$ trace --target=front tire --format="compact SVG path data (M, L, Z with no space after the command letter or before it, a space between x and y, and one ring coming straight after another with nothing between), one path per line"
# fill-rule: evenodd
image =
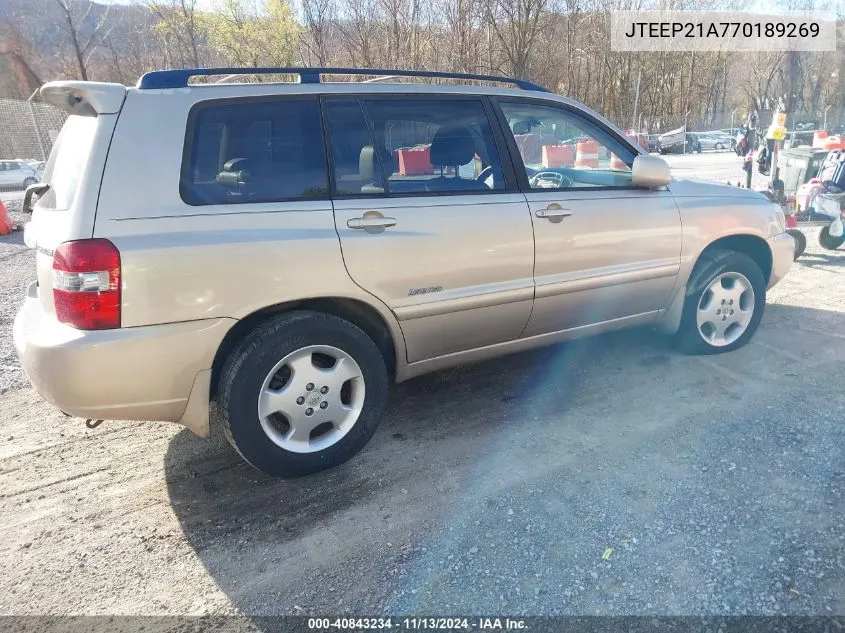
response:
M714 354L728 352L743 346L750 340L759 325L765 307L766 281L759 267L750 257L735 251L713 249L701 256L690 277L679 330L675 337L675 346L686 354Z
M25 189L34 184L37 184L37 180L34 178L29 177L31 178L26 178L23 183L23 185L24 189Z
M277 316L263 323L236 345L223 366L218 385L218 411L227 439L241 456L254 467L272 476L297 477L317 472L343 463L360 451L373 435L382 417L387 401L388 377L384 359L375 343L356 325L335 316L313 311L298 311Z

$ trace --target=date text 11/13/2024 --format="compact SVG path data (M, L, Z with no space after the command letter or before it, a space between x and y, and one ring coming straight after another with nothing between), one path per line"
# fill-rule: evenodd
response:
M312 631L355 630L425 630L443 631L452 630L523 630L527 628L526 622L522 619L491 617L467 618L411 617L394 618L388 617L379 617L375 618L308 618L308 629Z

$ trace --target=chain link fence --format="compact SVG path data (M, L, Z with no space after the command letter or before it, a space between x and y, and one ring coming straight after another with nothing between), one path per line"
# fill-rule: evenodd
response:
M58 134L67 116L65 112L49 104L32 100L0 99L0 160L7 159L46 161Z

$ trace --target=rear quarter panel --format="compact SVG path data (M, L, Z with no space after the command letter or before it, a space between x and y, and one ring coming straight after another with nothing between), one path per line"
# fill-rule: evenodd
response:
M222 317L240 319L262 308L305 298L344 297L363 301L375 308L391 328L398 352L403 338L388 308L353 283L344 267L330 201L318 201L190 206L179 195L179 181L189 107L210 93L184 89L171 91L129 91L105 169L94 234L112 240L120 250L123 275L123 327L128 327Z

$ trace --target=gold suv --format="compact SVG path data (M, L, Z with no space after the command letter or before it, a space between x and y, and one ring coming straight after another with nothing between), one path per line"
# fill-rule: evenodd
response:
M149 72L134 88L95 82L53 82L41 88L41 97L71 113L52 151L41 182L28 188L24 206L34 210L24 238L37 252L37 280L31 284L14 326L15 344L29 378L44 397L70 415L93 419L165 420L182 423L200 436L208 436L211 399L233 446L251 465L277 476L299 476L341 463L365 446L383 414L389 385L434 370L627 326L653 324L670 333L684 353L718 353L736 349L750 340L764 312L766 290L782 278L792 263L793 245L780 210L756 192L712 183L672 180L662 159L646 154L611 123L582 105L524 81L499 77L337 69L274 69L280 75L299 75L298 83L189 83L192 75L254 74L256 69L197 69ZM321 81L322 76L354 73L472 80L475 85ZM482 81L514 84L515 88L481 87Z

